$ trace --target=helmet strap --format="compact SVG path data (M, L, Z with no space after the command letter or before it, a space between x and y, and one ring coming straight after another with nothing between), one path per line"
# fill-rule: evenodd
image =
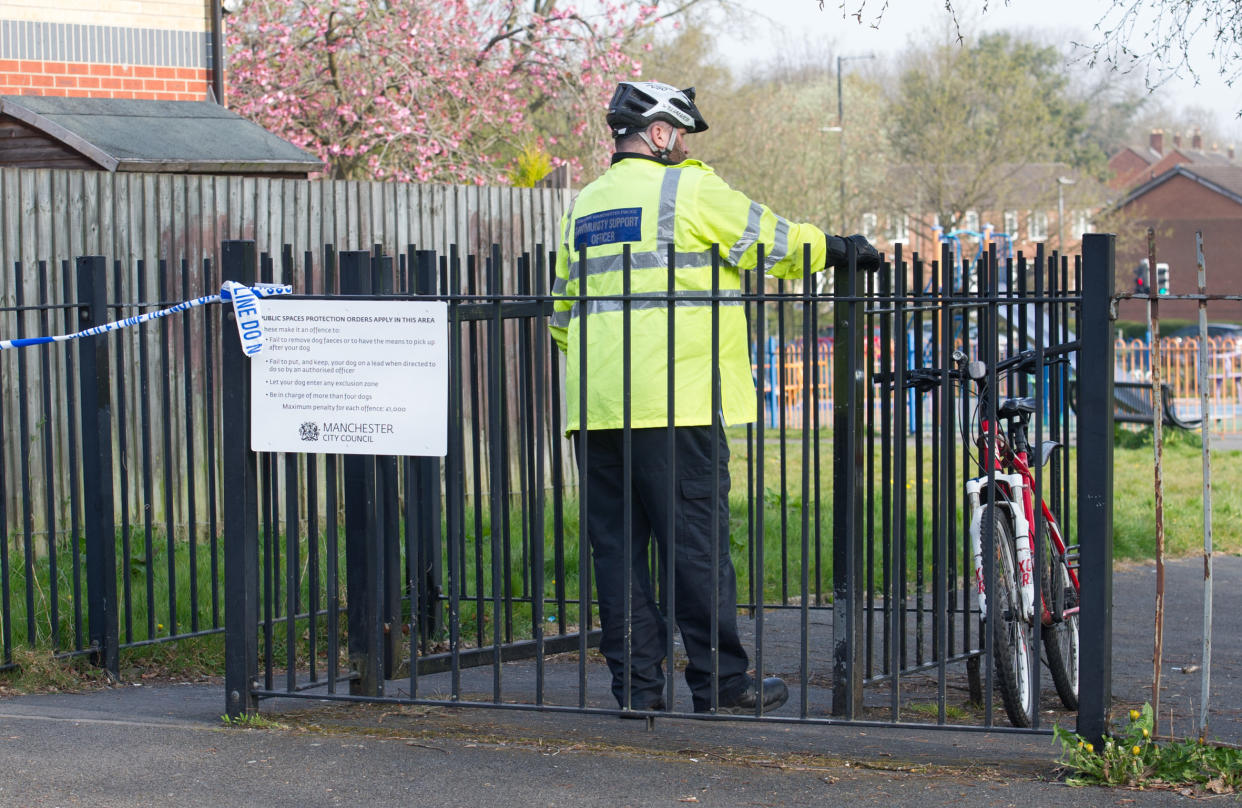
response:
M676 142L676 130L674 129L672 138L667 146L662 149L657 147L649 134L650 128L638 133L640 137L654 155L662 160L668 159Z

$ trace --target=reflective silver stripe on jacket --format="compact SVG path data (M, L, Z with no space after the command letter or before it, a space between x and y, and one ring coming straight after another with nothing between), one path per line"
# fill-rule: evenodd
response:
M676 201L682 169L678 168L668 168L665 173L661 186L657 224L657 244L666 244L675 243Z
M718 302L720 306L742 306L741 290L721 290L717 299L713 299L710 292L694 291L680 291L675 293L675 307L703 307ZM635 293L629 300L631 311L668 308L667 292ZM622 299L613 298L609 299L587 299L587 314L595 314L624 311L626 301ZM570 312L557 312L553 317L553 324L568 327L568 320L580 317L581 303L576 301ZM558 315L568 315L562 323L557 320Z
M739 262L746 251L757 241L760 230L760 223L762 212L762 208L759 204L752 201L749 208L747 223L742 235L729 251L728 261L735 265Z
M586 262L586 275L593 276L613 272L620 272L624 270L624 254L615 254L588 258ZM654 251L638 252L630 254L630 266L631 270L662 269L667 267L667 248ZM677 265L683 269L711 265L711 250L699 252L679 252L676 256ZM581 262L576 262L570 268L570 280L576 280L580 277L578 270Z
M790 224L786 219L777 216L777 224L775 230L775 237L772 251L765 256L764 271L768 273L776 264L787 256Z

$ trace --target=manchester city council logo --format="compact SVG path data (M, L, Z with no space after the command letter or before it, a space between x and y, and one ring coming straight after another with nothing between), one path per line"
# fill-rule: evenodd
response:
M316 423L308 421L301 424L299 430L300 438L304 441L317 441L319 438L319 428Z

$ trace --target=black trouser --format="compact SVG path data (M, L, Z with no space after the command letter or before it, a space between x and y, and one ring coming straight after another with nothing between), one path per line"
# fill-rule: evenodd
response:
M663 667L667 646L666 602L656 604L648 559L650 537L654 534L658 543L663 597L667 598L669 508L675 513L675 616L689 660L685 675L697 710L710 709L714 666L718 663L720 700L726 702L749 685L748 658L737 633L736 578L729 552L728 465L729 452L723 429L706 426L674 428L674 468L670 468L667 428L631 429L632 479L629 484L632 526L628 561L625 556L624 515L623 430L589 430L586 449L588 492L588 535L593 555L603 634L601 648L613 676L612 690L620 706L626 706L626 673L629 669L630 706L640 710L662 697ZM629 665L626 658L625 590L628 567L631 602ZM717 617L718 657L712 658L713 586L719 590ZM712 472L713 435L720 448L717 473ZM712 538L712 507L718 513L717 536ZM712 543L718 548L716 575L712 574ZM575 445L581 460L583 448L580 436Z

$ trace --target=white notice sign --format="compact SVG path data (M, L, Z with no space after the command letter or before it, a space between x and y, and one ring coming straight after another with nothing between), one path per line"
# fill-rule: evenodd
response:
M272 297L263 301L264 348L252 358L251 439L255 451L430 456L445 456L447 448L447 303L411 300L298 300Z

